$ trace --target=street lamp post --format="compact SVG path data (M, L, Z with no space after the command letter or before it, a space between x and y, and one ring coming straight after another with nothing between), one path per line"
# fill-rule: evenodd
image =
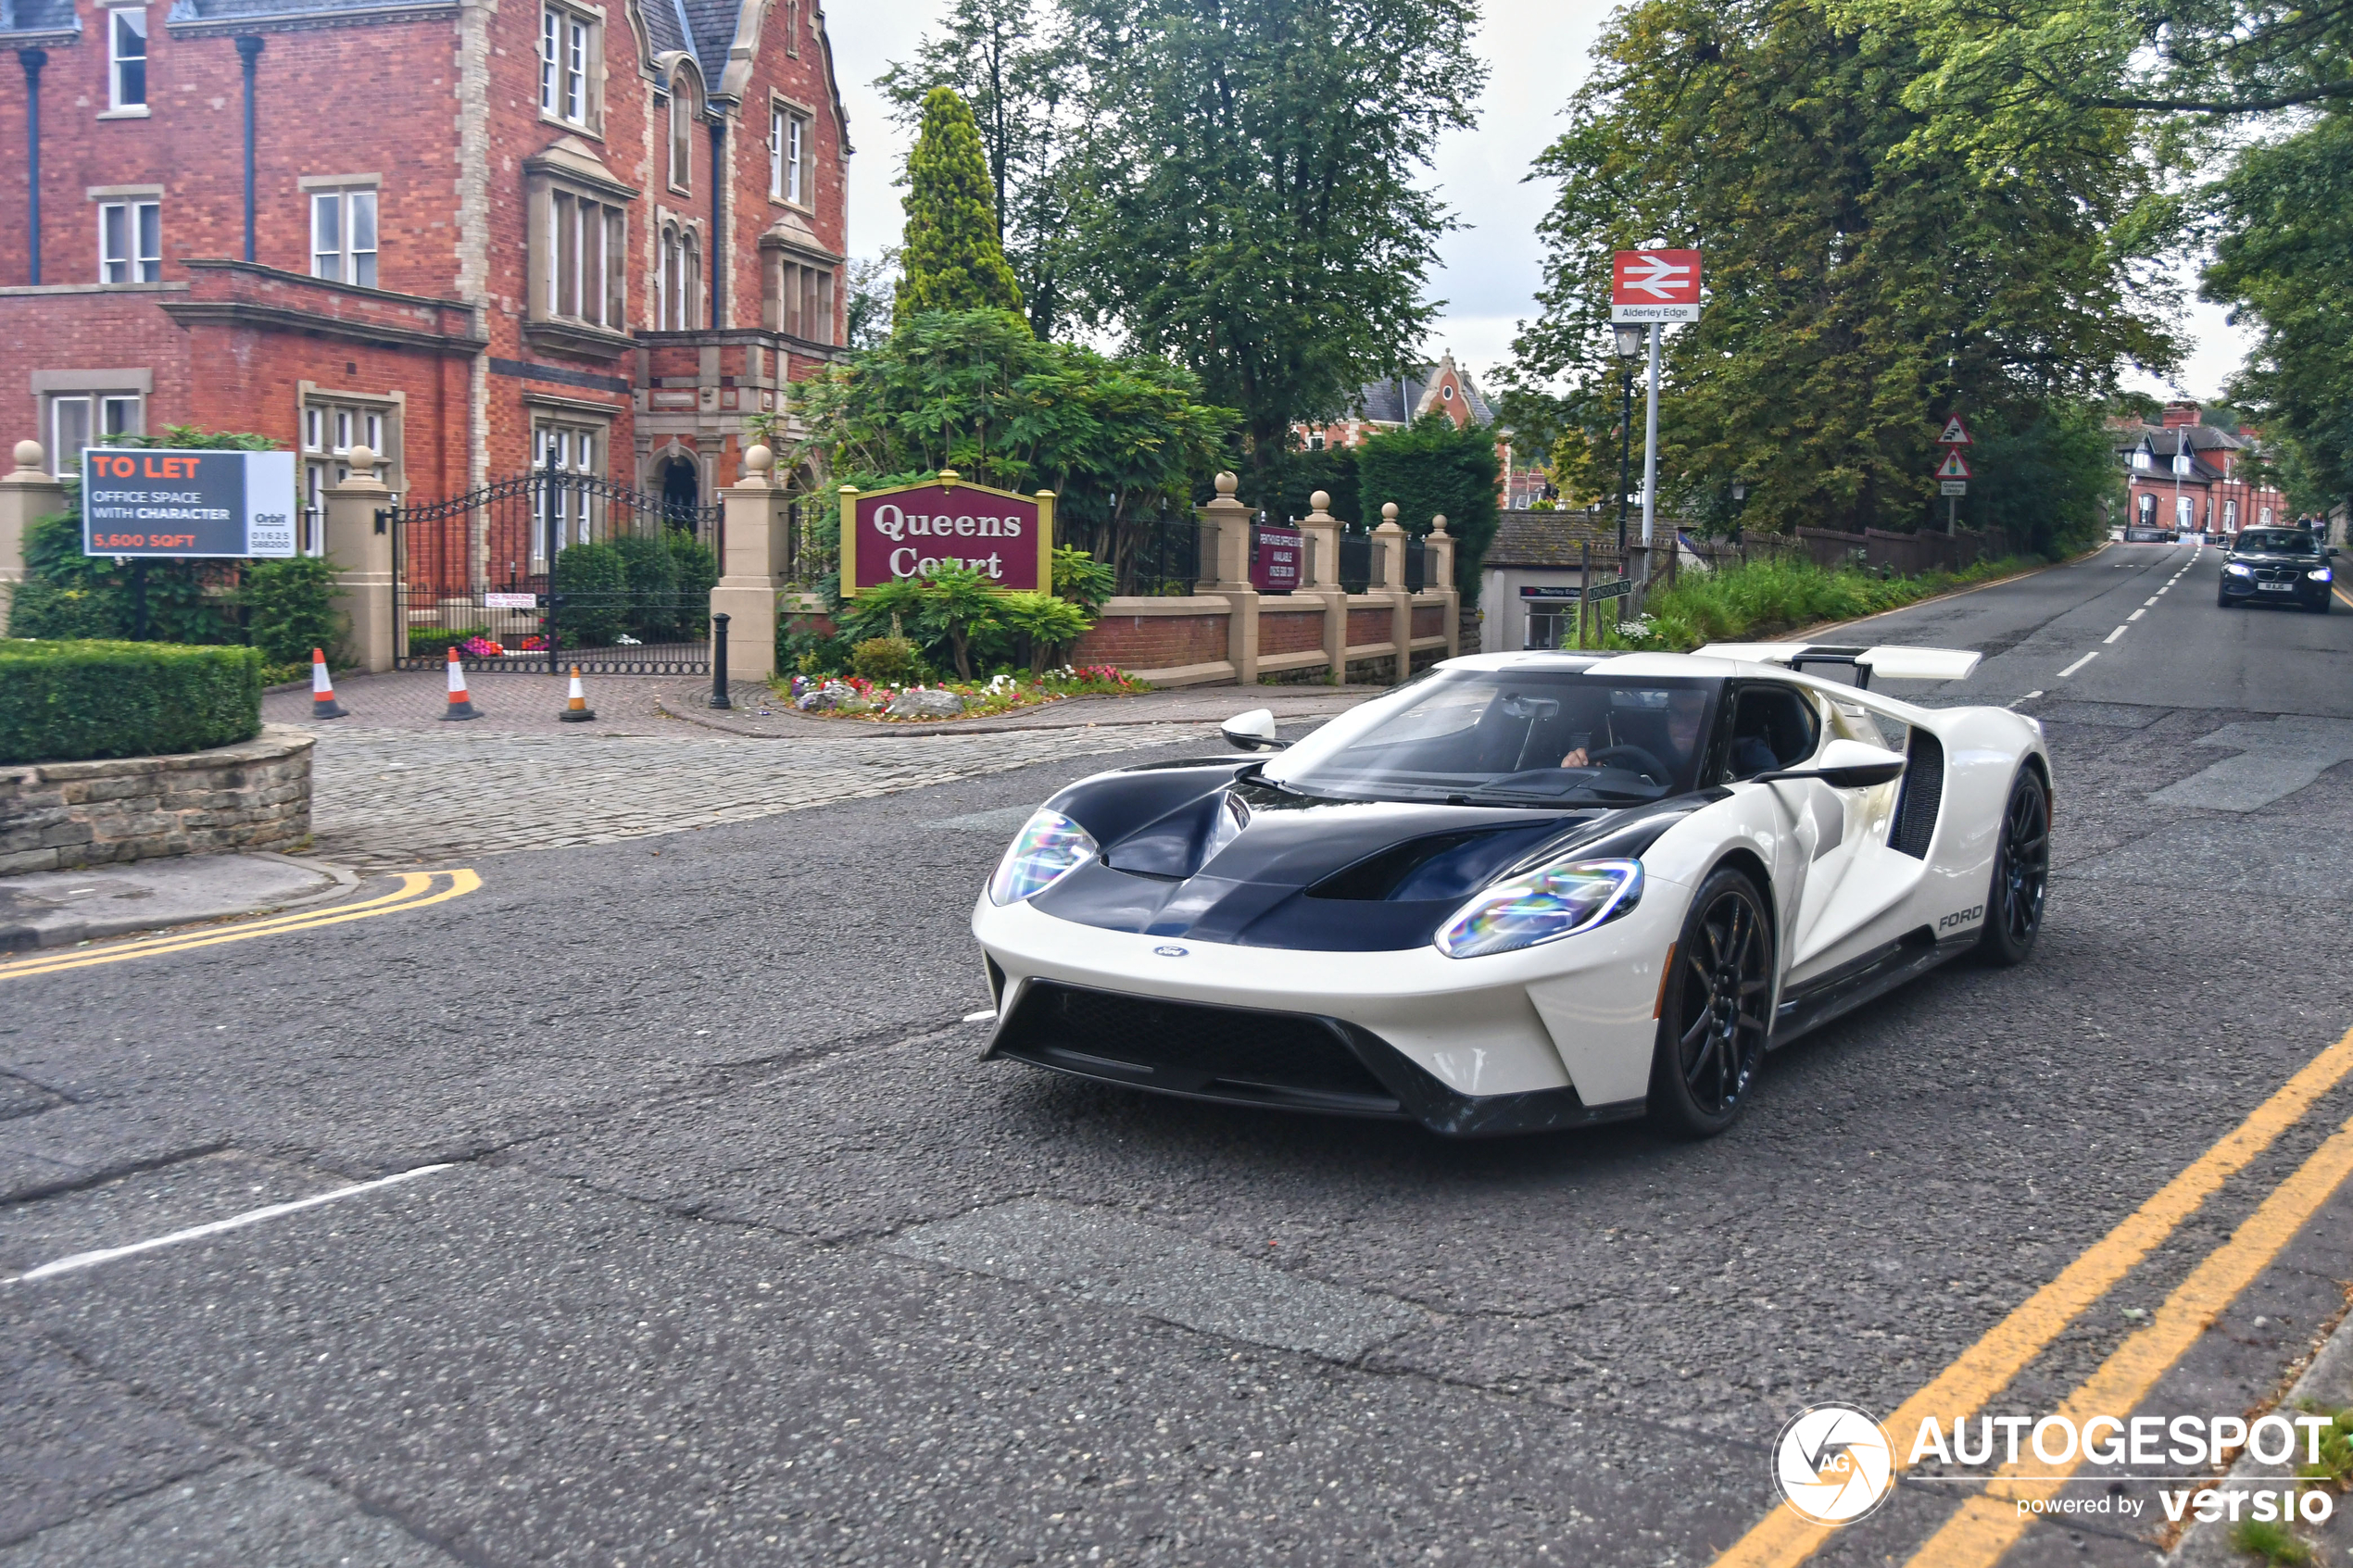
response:
M1615 351L1621 360L1622 406L1621 418L1621 454L1617 544L1622 573L1624 567L1628 540L1630 470L1631 395L1634 358L1642 355L1646 347L1647 329L1641 324L1620 323L1613 328Z

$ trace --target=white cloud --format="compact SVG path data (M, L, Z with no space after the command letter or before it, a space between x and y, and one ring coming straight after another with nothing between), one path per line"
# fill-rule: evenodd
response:
M1491 68L1477 131L1446 135L1435 159L1434 182L1465 227L1441 237L1432 293L1447 305L1424 350L1453 349L1458 361L1483 378L1507 358L1516 321L1534 316L1542 250L1534 231L1554 194L1550 182L1524 182L1533 158L1560 132L1562 108L1588 70L1588 51L1615 6L1604 0L1486 0L1475 48ZM894 179L906 153L906 139L885 115L886 103L871 84L894 59L907 57L949 7L950 0L873 0L829 10L825 18L856 149L849 180L849 249L868 257L895 243L903 217ZM2211 399L2241 360L2248 334L2225 323L2221 308L2197 303L2186 314L2192 347L2178 390ZM2131 383L2160 395L2179 395L2170 384L2143 375Z

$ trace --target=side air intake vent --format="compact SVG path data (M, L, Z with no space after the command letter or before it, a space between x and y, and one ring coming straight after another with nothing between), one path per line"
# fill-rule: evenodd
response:
M1944 759L1940 741L1925 729L1914 727L1909 737L1908 760L1890 847L1898 852L1925 859L1931 841L1941 804Z

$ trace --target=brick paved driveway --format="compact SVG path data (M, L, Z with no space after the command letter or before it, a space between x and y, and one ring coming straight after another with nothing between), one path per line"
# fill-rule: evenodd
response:
M1192 723L912 737L892 735L793 741L730 737L681 725L676 735L504 734L452 725L432 732L320 726L315 758L314 853L330 860L375 870L516 850L653 836L1018 769L1043 762L1197 740L1205 753L1223 749L1212 726Z

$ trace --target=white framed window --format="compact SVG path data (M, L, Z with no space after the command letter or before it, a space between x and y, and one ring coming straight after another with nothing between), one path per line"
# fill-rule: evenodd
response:
M401 401L396 397L345 391L326 391L306 382L301 388L301 477L304 516L298 536L304 554L322 554L324 490L350 478L349 452L356 445L365 444L378 458L377 476L396 494L403 488Z
M668 182L672 189L683 193L691 192L694 152L693 128L698 117L698 99L692 82L682 72L673 80L672 92L668 94L669 113L669 148Z
M99 205L100 282L109 283L160 282L160 203L153 200L107 201Z
M567 319L619 332L625 329L626 232L623 209L573 190L549 189L544 218L545 254L539 258L544 318Z
M700 313L701 272L698 234L692 229L671 224L662 229L659 249L656 307L656 331L691 331L698 325Z
M136 392L80 391L51 395L47 424L53 472L60 476L79 473L83 447L105 445L114 437L144 434L144 398Z
M312 276L322 279L375 287L378 282L378 193L372 189L313 192L311 198Z
M147 104L146 82L147 55L147 17L145 7L119 7L107 12L110 109L142 107Z
M2266 505L2259 509L2259 526L2270 527L2273 521L2273 509Z
M534 420L534 470L552 469L558 473L596 477L605 433L603 428L543 419ZM533 530L532 555L534 571L545 571L548 528L545 518L553 514L556 549L593 542L603 510L599 497L591 495L586 487L573 488L559 483L538 525Z
M592 126L595 117L596 82L600 52L599 28L592 18L552 5L543 9L539 43L540 67L540 110L547 117L585 128Z
M775 199L804 207L812 204L808 154L809 122L806 117L779 103L772 106L771 144L771 195Z

